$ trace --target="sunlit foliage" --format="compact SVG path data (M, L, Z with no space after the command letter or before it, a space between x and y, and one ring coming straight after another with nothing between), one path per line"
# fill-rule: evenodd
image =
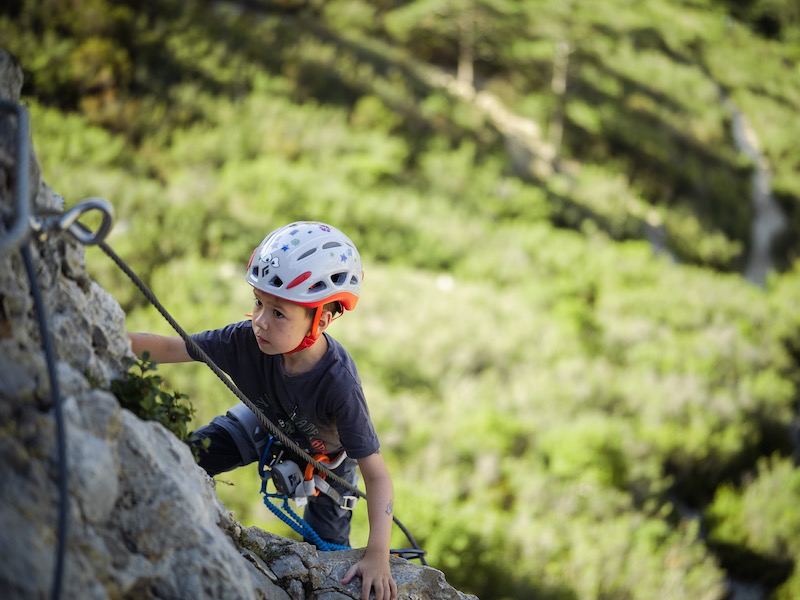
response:
M348 232L364 255L366 276L361 304L330 329L355 355L396 486L397 514L455 586L485 598L653 598L724 598L729 579L756 580L779 598L794 598L798 588L796 418L800 380L799 147L792 126L800 108L798 16L793 2L589 2L289 0L242 3L17 1L0 7L0 40L24 64L33 138L47 182L71 204L90 194L109 198L118 213L110 244L146 281L186 330L197 331L244 318L252 299L242 274L253 247L276 225L304 217L329 221ZM751 177L754 166L732 140L731 121L738 114L746 115L772 174L773 190L789 224L776 245L778 267L761 288L739 275L752 245ZM192 400L197 427L232 404L231 393L202 365L160 365L158 374ZM89 270L127 309L129 329L170 334L168 325L101 253L88 251ZM218 493L243 521L290 535L262 506L254 468L220 476ZM433 73L478 86L529 125L527 149L488 113L434 83ZM531 148L554 152L549 176L529 170ZM353 543L366 543L366 520L362 506L356 512ZM394 546L408 545L396 530Z

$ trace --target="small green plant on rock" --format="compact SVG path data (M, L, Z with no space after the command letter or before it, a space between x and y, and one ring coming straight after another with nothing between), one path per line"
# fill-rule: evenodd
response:
M195 411L187 396L176 391L168 392L163 389L163 378L157 374L150 374L157 370L157 363L150 360L149 353L145 352L142 357L134 362L125 377L112 382L112 390L122 406L144 420L159 422L182 441L186 440L189 434L187 425L191 420Z

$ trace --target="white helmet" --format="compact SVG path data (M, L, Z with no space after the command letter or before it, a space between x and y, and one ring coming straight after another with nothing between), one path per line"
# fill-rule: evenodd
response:
M317 307L333 301L339 301L347 311L354 309L358 301L363 274L360 256L353 242L338 229L321 222L295 222L271 232L254 251L249 263L246 278L251 285L264 292L307 307Z
M323 306L330 302L338 301L344 310L353 310L358 302L363 276L362 265L359 253L353 242L339 230L324 223L307 221L291 223L270 233L254 251L248 265L246 280L257 289L285 300L310 308L317 308L310 334L296 351L309 346L319 337L318 326Z

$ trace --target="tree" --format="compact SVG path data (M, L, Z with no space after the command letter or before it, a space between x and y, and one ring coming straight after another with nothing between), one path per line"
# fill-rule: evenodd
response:
M418 0L385 14L385 25L390 34L397 40L411 48L415 53L443 66L455 64L458 81L475 85L475 62L494 63L501 52L501 47L516 36L524 35L527 21L527 12L523 7L523 3L510 0Z

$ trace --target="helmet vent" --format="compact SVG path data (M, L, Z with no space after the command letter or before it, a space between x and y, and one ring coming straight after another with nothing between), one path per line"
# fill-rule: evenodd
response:
M308 250L301 255L296 260L301 261L305 259L314 254L317 250L315 247Z
M334 241L329 241L324 244L323 244L322 248L325 249L340 247L342 245L340 242Z
M276 275L277 276L274 276L269 280L268 285L278 288L280 288L283 284L283 282L281 278Z
M331 280L335 286L340 286L344 285L347 281L347 272L339 272L341 273L331 274Z

